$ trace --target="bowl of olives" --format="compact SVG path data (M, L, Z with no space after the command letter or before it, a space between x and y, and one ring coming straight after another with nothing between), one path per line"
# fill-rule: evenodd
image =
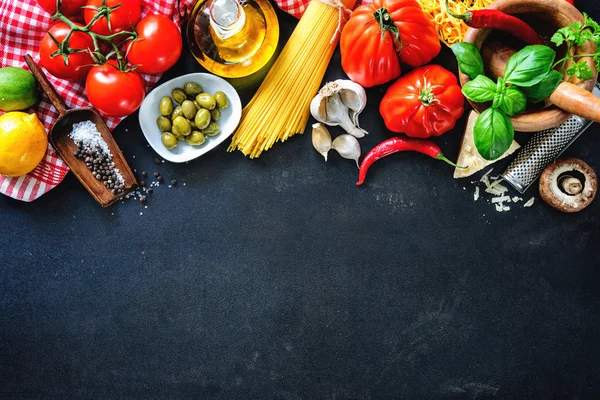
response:
M242 109L240 99L234 88L224 79L208 73L192 73L175 78L158 86L147 95L139 110L139 120L142 131L150 146L164 159L176 163L187 162L204 154L217 146L233 134L239 123Z

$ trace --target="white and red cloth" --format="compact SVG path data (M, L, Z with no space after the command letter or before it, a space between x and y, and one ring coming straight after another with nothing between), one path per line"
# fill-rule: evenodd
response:
M0 66L26 67L23 56L29 54L39 63L38 44L53 22L48 14L38 6L36 0L0 0ZM56 186L63 180L69 170L50 145L42 161L30 174L12 178L0 175L0 192L15 199L29 202L38 198ZM142 0L142 16L153 14L161 14L171 17L180 28L182 17L191 7L195 0ZM90 106L85 95L85 87L83 82L75 83L59 79L47 74L48 78L69 108ZM45 96L35 111L48 131L59 116ZM306 8L310 0L275 0L279 7L284 11L299 18ZM145 80L147 92L156 84L161 76L142 75ZM107 124L111 130L118 125L122 118L107 118Z

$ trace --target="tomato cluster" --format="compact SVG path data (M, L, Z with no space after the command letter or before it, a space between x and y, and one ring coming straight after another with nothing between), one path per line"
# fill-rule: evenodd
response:
M105 115L119 117L129 115L139 107L145 96L144 80L139 73L160 74L172 67L178 59L182 50L182 41L181 34L172 20L160 15L151 15L141 18L141 0L62 0L60 10L56 10L56 0L37 0L39 5L57 20L40 42L40 63L49 73L58 78L76 81L85 79L87 97L91 104ZM86 21L84 25L73 21Z

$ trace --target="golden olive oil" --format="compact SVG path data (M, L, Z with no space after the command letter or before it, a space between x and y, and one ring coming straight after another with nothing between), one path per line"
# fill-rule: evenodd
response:
M279 27L276 13L268 0L198 0L194 6L187 27L187 39L192 53L197 60L205 69L214 74L232 80L240 80L237 78L249 78L257 74L265 75L274 60L279 38Z

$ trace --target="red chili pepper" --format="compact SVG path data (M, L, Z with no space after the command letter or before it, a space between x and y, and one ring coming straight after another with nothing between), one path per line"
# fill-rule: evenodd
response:
M451 11L448 6L448 0L446 0L446 9L449 15L462 20L469 26L475 28L498 29L509 33L519 38L529 45L538 44L543 44L543 40L530 26L523 21L515 17L498 10L481 10L469 11L464 14L456 14Z
M371 165L378 160L391 154L403 151L415 151L429 156L435 159L443 161L455 167L464 168L467 167L460 167L450 161L442 154L441 150L436 144L429 140L407 138L393 137L382 142L372 149L364 158L360 166L359 173L359 179L356 185L361 185L365 180L367 172Z

